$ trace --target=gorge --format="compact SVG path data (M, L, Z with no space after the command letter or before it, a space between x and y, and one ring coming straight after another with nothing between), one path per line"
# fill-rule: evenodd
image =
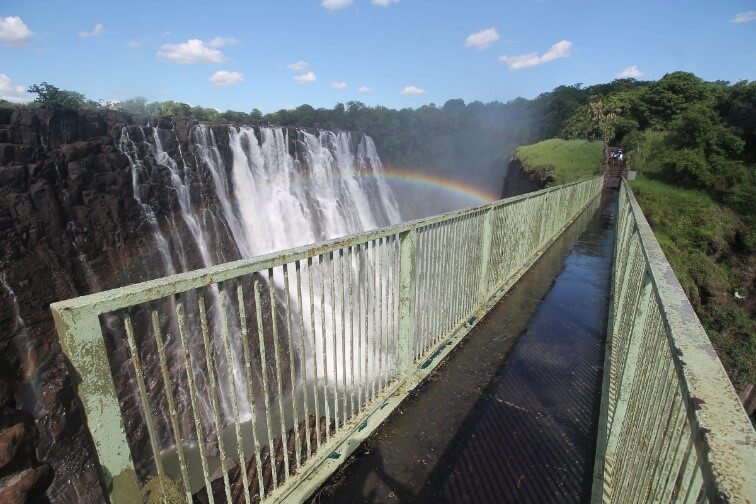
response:
M18 424L27 426L11 456L30 482L25 491L32 498L52 479L46 494L54 502L94 502L102 499L88 439L72 385L78 378L69 374L47 307L51 302L158 277L342 236L399 222L401 217L394 195L383 177L383 166L370 136L340 131L201 123L190 120L160 120L156 122L105 109L95 112L52 111L24 107L0 110L0 352L6 358L0 383L0 407L14 409ZM118 386L125 395L133 384L123 377ZM116 377L120 365L116 350L111 363Z

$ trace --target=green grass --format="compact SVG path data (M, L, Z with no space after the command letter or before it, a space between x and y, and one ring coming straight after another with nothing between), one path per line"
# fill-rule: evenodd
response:
M515 151L514 158L521 162L526 171L536 174L549 185L557 185L577 180L601 173L601 164L603 156L603 144L599 142L589 142L585 140L574 140L550 139L534 144L520 147Z
M705 192L669 184L654 173L640 173L631 186L662 248L717 351L736 389L756 381L756 325L745 303L734 299L734 291L750 295L751 270L756 264L756 259L743 249L742 238L747 231L746 226L732 210L716 202Z

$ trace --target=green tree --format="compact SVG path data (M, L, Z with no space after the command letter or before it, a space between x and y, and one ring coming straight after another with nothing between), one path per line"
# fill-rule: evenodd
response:
M72 91L62 90L53 85L43 81L41 84L34 84L29 87L27 92L38 95L33 103L41 107L51 109L69 109L78 110L99 108L99 104L86 98L83 94Z

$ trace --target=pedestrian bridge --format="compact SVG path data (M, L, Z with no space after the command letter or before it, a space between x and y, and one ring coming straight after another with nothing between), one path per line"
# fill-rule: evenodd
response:
M53 304L52 309L63 348L69 360L97 456L102 483L112 502L302 502L316 494L339 500L465 501L750 502L756 498L756 452L754 431L709 341L626 183L601 205L612 205L611 235L605 251L605 288L592 284L589 291L557 290L559 278L543 301L529 275L563 259L554 252L601 203L603 180L599 177L336 240L171 276ZM384 460L406 463L410 458L349 458L365 440L394 425L377 443L397 453L426 450L436 464L430 476L408 464L406 471L444 488L416 492L390 475ZM471 411L441 456L412 429L439 433L459 411ZM550 399L533 408L517 397L524 369ZM590 320L573 316L579 308L564 301L587 293L606 307ZM392 492L355 493L360 473L380 474ZM537 420L518 424L490 406L497 402ZM523 329L506 328L523 337L505 348L498 329L519 319ZM536 309L553 298L562 308L545 324ZM476 393L449 393L477 382L490 393L466 404ZM568 427L550 421L560 408L579 418ZM593 343L579 337L587 326L606 328ZM496 353L511 355L493 380L482 371L501 365ZM346 475L330 495L320 489L335 474ZM590 274L602 265L585 263L576 278ZM584 423L593 436L574 445ZM512 435L511 425L532 425L537 428ZM562 455L580 464L546 463ZM527 355L530 368L518 368L517 359ZM555 337L551 328L557 328L570 339ZM558 380L560 372L580 379ZM539 473L546 483L532 486ZM435 400L435 410L419 403Z

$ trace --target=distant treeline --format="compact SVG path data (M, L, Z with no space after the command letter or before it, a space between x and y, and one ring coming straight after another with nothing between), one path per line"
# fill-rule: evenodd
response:
M554 137L600 139L610 144L621 144L631 155L630 164L640 167L652 165L680 182L705 189L743 214L752 213L756 200L753 164L756 160L756 82L707 82L690 73L673 72L656 81L616 80L610 83L585 87L580 84L558 87L531 100L519 98L506 102L465 102L460 99L449 100L441 106L433 104L399 110L352 101L329 108L316 108L306 105L264 114L257 109L247 112L218 110L173 101L155 102L139 97L116 103L99 104L76 92L61 90L47 83L32 86L29 91L37 96L34 105L51 108L95 109L101 107L114 108L130 114L151 117L188 117L196 120L353 130L367 133L373 138L383 159L391 165L465 177L467 182L496 190L505 164L516 146Z

